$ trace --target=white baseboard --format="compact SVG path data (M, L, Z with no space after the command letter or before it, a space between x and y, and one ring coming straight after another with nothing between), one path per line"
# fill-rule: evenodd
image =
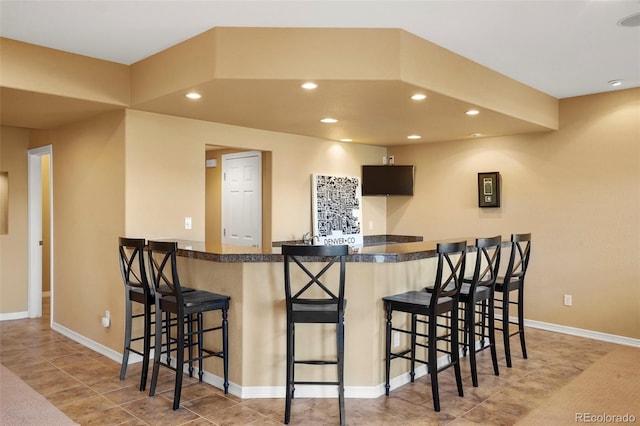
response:
M28 311L22 311L24 312L20 312L4 313L0 314L0 321L14 320L19 319L23 319L28 318Z
M69 338L97 352L118 363L122 363L122 354L118 352L77 333L55 322L50 325L52 329ZM133 353L130 358L134 358L133 355L137 355ZM137 357L141 360L141 357Z
M231 383L229 392L241 398L284 398L286 393L285 386L263 386L239 387L232 389ZM296 385L295 390L295 396L298 398L338 398L338 393L337 386L307 385ZM384 384L372 386L345 386L345 398L376 398L385 394Z
M640 348L640 339L633 338L605 333L583 329L560 325L538 321L525 319L524 324L530 327L539 329L549 331L581 337L618 344Z
M529 320L525 318L524 321L524 325L533 328L581 337L617 344L636 347L640 347L640 339L627 337L584 329L550 323L533 320ZM517 322L517 318L509 316L510 320L512 322ZM496 320L501 320L502 316L500 315L496 315Z

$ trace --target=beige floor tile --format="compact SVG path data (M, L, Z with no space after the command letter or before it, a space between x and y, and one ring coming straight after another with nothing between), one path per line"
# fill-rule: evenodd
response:
M192 421L200 417L191 411L181 407L177 410L172 410L172 401L160 396L154 396L122 404L121 407L131 414L147 423L151 425L178 425Z
M118 406L112 402L100 395L94 394L94 395L83 399L65 403L57 407L73 420L81 424L85 424L80 420L86 416L104 412L105 411Z
M138 400L148 398L148 391L140 391L137 383L134 385L128 386L108 391L101 394L116 404L123 404L129 402Z
M236 404L225 409L218 411L207 416L207 419L220 426L225 425L242 425L253 424L257 422L263 422L267 420L272 421L274 420L269 419L264 415L259 412L241 404Z
M58 391L46 394L46 398L53 404L57 406L76 402L96 396L98 394L93 389L79 382L76 386L71 387Z
M205 417L216 412L220 411L238 404L238 403L230 400L222 396L213 394L205 396L199 398L187 401L181 400L181 406L182 406L192 411L201 416Z

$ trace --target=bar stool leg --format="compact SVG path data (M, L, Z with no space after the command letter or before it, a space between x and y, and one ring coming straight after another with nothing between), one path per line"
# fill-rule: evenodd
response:
M200 339L202 328L198 325L200 325L201 313L197 313L194 320L194 314L189 314L187 318L187 335L188 359L189 365L188 369L189 377L193 377L193 359L194 335L193 326L194 322L197 322L198 328L198 338ZM201 367L202 358L201 357L200 349L198 349L199 355L199 366ZM200 340L198 340L198 345L200 348Z
M495 375L499 377L499 369L498 364L496 347L495 330L494 326L495 322L495 310L494 301L492 297L489 301L489 311L488 315L489 319L489 328L488 328L491 356ZM486 306L483 300L483 319L485 315L485 308ZM483 337L485 335L483 326Z
M471 370L472 384L474 387L478 387L477 367L476 360L476 350L475 346L476 340L476 336L475 332L476 328L475 315L475 304L472 299L466 304L465 311L465 335L464 333L465 343L469 346L465 346L468 350ZM471 294L471 299L474 297Z
M229 365L228 364L228 314L227 307L222 309L222 327L223 349L223 357L224 385L224 393L228 394L229 383L228 376Z
M469 334L469 312L472 312L473 315L475 306L471 305L471 310L469 310L469 302L461 309L462 313L462 318L459 318L463 325L463 341L462 346L463 356L466 356L470 350L470 346L469 342L470 338Z
M176 372L175 386L174 393L173 410L177 410L179 408L183 378L184 358L184 344L185 340L184 331L184 320L185 316L179 313L177 316L177 348L175 372Z
M172 343L171 338L171 316L169 312L165 312L165 316L166 328L165 327L166 341L167 348L166 355L166 361L167 365L171 365L171 347Z
M437 375L438 373L437 362L437 336L436 319L430 317L428 323L428 368L430 376L432 391L433 402L435 411L440 412L439 394L438 381Z
M163 333L162 326L158 326L158 324L162 324L162 314L159 308L159 304L156 302L155 313L155 317L156 325L155 329L154 350L154 359L151 383L150 387L149 396L154 396L159 372L161 352L162 352L162 335ZM169 337L168 331L166 334L167 338ZM167 324L166 328L168 329L169 325ZM169 354L167 351L167 357Z
M509 290L505 287L503 292L502 309L502 324L503 340L505 352L505 358L507 367L511 368L512 366L511 360L510 343L510 334L509 311Z
M391 345L392 323L392 309L388 304L386 307L386 339L385 362L385 375L386 379L385 384L385 392L386 396L389 396L390 390L390 375Z
M145 391L148 373L150 353L151 343L151 308L148 304L144 304L144 344L142 365L142 369L140 385L139 391Z
M289 425L291 412L291 401L293 397L293 391L294 393L293 384L294 376L293 372L294 366L294 337L295 327L293 322L288 322L287 331L287 352L286 367L287 371L286 388L285 418L284 423Z
M481 342L481 348L484 348L486 344L485 339L485 338L488 334L487 333L487 301L483 300L481 303L480 327L482 339ZM474 314L476 313L474 310Z
M345 425L346 416L345 415L344 386L344 324L342 318L337 325L336 333L337 337L337 350L338 354L337 365L338 369L339 395L339 401L340 423L343 426Z
M458 394L461 398L463 395L463 390L462 383L460 362L459 357L459 350L458 309L453 308L451 312L451 325L452 329L451 336L451 355L452 361L454 365L454 369L458 392ZM475 348L471 351L475 356Z
M197 317L197 331L198 335L197 339L198 355L198 366L199 370L198 372L199 382L202 382L203 378L203 359L204 353L203 349L204 345L203 338L204 340L204 333L203 314L198 312ZM191 353L190 356L191 359Z
M121 367L120 376L120 380L124 380L126 375L130 350L131 340L132 316L132 304L127 294L127 299L125 303L126 307L125 320L125 333L124 344L123 357Z
M415 377L415 369L416 349L416 345L417 337L416 339L417 327L417 315L412 313L411 318L411 351L410 374L410 380L413 384Z
M524 293L523 282L521 282L520 287L518 291L519 294L518 299L518 322L519 332L522 351L524 359L527 359L527 354L526 349L524 327Z

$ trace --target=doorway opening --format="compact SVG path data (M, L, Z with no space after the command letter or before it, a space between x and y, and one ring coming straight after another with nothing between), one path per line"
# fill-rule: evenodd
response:
M28 304L28 317L33 318L42 317L42 306L43 292L50 295L50 324L54 321L53 309L54 303L53 264L53 224L52 145L28 150ZM48 286L47 290L43 290L43 286Z

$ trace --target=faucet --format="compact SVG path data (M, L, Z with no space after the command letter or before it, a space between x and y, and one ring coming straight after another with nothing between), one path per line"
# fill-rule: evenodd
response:
M318 244L320 241L320 237L315 235L313 235L309 232L306 232L303 236L302 238L305 245L314 245L317 240Z
M303 235L302 239L304 244L307 245L311 245L312 241L312 237L310 233L311 232L307 232Z

